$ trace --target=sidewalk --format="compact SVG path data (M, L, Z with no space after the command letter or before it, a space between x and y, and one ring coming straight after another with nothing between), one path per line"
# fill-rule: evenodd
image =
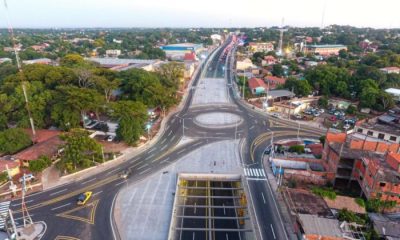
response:
M18 239L31 240L36 240L41 239L45 232L47 228L47 225L43 222L36 222L32 224L25 227L18 227L17 229L17 233L18 231L19 235Z

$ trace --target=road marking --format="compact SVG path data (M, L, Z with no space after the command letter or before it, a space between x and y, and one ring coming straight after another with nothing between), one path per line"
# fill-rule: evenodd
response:
M147 160L153 157L154 155L154 153L150 155L143 160Z
M174 123L176 119L174 117L171 121L171 125L172 124Z
M264 204L266 204L266 201L264 196L262 192L261 193L263 200Z
M247 180L249 180L252 181L250 180L257 181L267 181L267 179L263 178L247 178Z
M202 142L198 142L194 144L191 146L196 146L202 144Z
M52 196L65 191L69 189L66 188L61 190L60 190L56 192L50 194L48 195Z
M197 132L200 134L207 134L207 132L201 131Z
M153 148L149 151L147 152L150 153L156 150L158 148L155 147Z
M251 176L254 176L253 169L251 168L249 169L251 173Z
M226 133L217 133L219 132L215 133L217 135L224 135Z
M121 169L120 168L120 167L117 168L107 173L106 176L107 176Z
M116 186L120 185L126 182L126 180L125 180L121 182L114 185Z
M255 116L249 113L248 115L253 118L255 117Z
M248 129L253 129L254 127L254 125L253 125Z
M168 134L167 136L170 136L172 133L172 129Z
M23 203L19 203L11 205L13 207L19 206ZM32 200L27 200L29 201L25 201L25 203L29 203L34 201Z
M272 224L270 225L273 235L274 239L276 239L276 238Z
M92 178L92 179L82 182L81 185L91 182L97 179L98 178Z
M162 145L167 139L165 137L161 142Z
M162 151L168 146L166 145L164 146L160 149Z
M23 219L23 217L18 217L20 218L16 218L14 219L15 221ZM33 217L35 215L31 214L30 213L30 217Z
M181 150L176 153L179 154L185 151L186 149L185 148Z
M258 170L259 169L254 169L255 174L258 178L260 176Z
M147 162L146 164L145 164L142 166L137 169L139 170L149 165L148 164Z
M266 177L266 175L264 169L261 169L262 176L265 177Z
M103 192L104 191L100 191L95 193L91 196L95 196Z
M148 168L139 173L139 175L140 175L150 170L150 168Z
M72 203L68 203L63 205L50 209L53 211L60 208L65 207L71 204Z
M169 159L169 157L165 159L158 164L161 164L168 161Z
M172 140L173 142L176 137L176 135L175 135L171 138L171 142Z
M248 173L246 168L244 168L245 176L248 176Z

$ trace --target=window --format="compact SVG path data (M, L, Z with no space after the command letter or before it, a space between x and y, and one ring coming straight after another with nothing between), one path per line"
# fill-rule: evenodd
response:
M386 183L384 182L380 182L380 187L385 187L386 185Z
M372 131L368 131L367 134L371 136L373 135L373 132Z
M384 139L384 137L385 135L381 133L379 133L378 136L379 139Z
M397 139L397 137L395 136L390 136L390 141L394 141L394 143Z
M362 133L363 131L363 129L362 128L358 128L357 131L358 133Z

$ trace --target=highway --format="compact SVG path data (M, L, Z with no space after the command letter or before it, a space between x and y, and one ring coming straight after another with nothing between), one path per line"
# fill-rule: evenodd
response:
M47 225L47 231L42 239L119 239L118 234L113 226L112 212L113 202L118 191L125 185L142 180L189 153L202 146L218 141L227 139L246 138L242 153L242 166L263 169L262 156L265 148L270 142L273 131L274 139L279 139L297 136L297 123L280 119L270 118L263 114L259 113L246 105L239 99L232 80L232 73L233 59L231 55L236 49L232 48L226 58L220 59L224 49L230 42L229 38L225 43L206 59L205 66L202 71L194 77L193 82L181 111L171 116L166 124L165 130L156 142L146 151L123 162L119 165L95 175L81 179L77 179L73 182L47 191L31 194L26 197L27 206L34 221L44 221ZM247 176L246 181L250 195L251 203L255 211L256 223L259 239L289 239L284 227L284 223L270 186L266 178L257 181ZM230 100L232 104L218 105L192 106L193 96L202 74L206 77L225 77L228 82ZM216 129L212 129L195 124L193 120L197 115L212 112L222 112L233 113L241 116L243 121L235 127ZM82 207L76 206L76 199L79 194L89 190L93 192L93 196L89 203ZM303 127L299 131L300 135L319 137L324 132L308 127ZM11 203L17 222L21 224L20 200L16 200ZM195 139L190 145L177 145L184 135ZM121 178L120 174L128 168L131 172L128 179Z

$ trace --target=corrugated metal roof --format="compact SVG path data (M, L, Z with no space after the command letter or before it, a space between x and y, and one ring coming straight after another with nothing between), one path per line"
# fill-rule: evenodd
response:
M304 214L299 214L299 219L305 234L317 234L322 236L326 236L341 237L342 233L339 227L339 221L335 219L331 219L319 217L314 215Z

